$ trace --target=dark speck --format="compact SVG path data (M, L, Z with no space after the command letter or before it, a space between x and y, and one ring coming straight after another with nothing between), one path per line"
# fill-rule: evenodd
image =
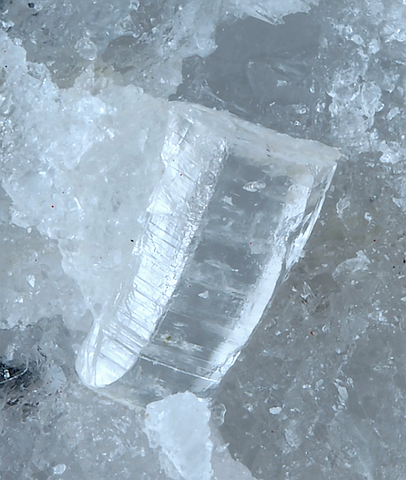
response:
M133 243L134 243L134 240L133 239L129 240Z
M33 2L29 2L28 5L29 8L34 8L35 4Z

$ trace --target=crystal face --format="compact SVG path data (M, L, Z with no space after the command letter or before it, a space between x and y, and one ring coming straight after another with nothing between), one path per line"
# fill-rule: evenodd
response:
M76 367L81 379L90 387L102 387L117 381L137 363L144 378L137 387L148 395L159 396L153 378L161 379L165 393L186 389L200 392L217 383L233 363L259 321L279 279L298 258L315 222L334 171L338 151L314 142L299 140L242 121L231 115L196 106L174 102L169 104L165 138L161 153L165 169L151 196L142 231L132 254L131 277L114 293L111 305L97 318L78 356Z
M9 110L3 126L4 161L1 175L4 188L13 201L12 222L22 228L36 227L39 233L56 243L62 257L62 268L77 284L94 322L77 356L76 369L83 382L90 387L104 387L103 392L125 401L146 401L187 389L200 393L218 383L236 359L261 317L278 282L298 258L315 222L334 171L339 152L315 142L295 139L249 123L229 114L182 102L170 102L152 97L133 85L117 85L110 74L90 67L79 76L71 88L58 89L44 65L26 62L24 49L2 35L3 63L8 66L2 89L8 93L2 108ZM78 318L74 324L86 331L88 323ZM36 280L33 274L26 279L32 289ZM41 117L31 114L39 109L43 112Z

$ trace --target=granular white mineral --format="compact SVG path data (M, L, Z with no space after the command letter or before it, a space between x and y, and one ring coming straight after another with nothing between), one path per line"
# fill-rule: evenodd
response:
M147 405L145 418L146 432L153 449L159 446L169 462L167 468L170 473L170 463L184 480L210 480L212 476L211 458L213 447L210 437L210 430L209 426L210 412L204 400L198 398L192 394L187 392L174 395L160 401Z
M145 416L145 430L152 448L156 448L160 451L161 463L169 478L177 480L254 480L248 470L239 462L232 459L228 452L227 447L222 442L218 431L210 420L211 414L207 402L189 392L175 394L159 401L147 405Z

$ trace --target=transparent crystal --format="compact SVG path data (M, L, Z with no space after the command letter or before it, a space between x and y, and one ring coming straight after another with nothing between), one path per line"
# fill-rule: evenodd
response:
M151 196L142 230L134 248L131 268L132 274L112 296L112 302L94 322L78 356L76 367L81 379L91 387L107 387L124 376L123 381L104 389L105 393L129 401L135 398L148 400L186 389L199 393L218 383L236 359L261 317L278 282L298 258L316 220L334 172L338 151L315 142L295 139L240 120L231 115L188 104L174 102L169 107L165 138L161 153L165 169Z
M36 230L56 243L62 256L62 269L78 285L93 325L78 355L76 368L84 383L124 401L150 401L185 389L200 393L218 383L235 360L260 319L278 282L298 258L315 222L333 173L338 152L317 143L295 139L243 121L229 114L189 104L153 98L134 86L119 86L114 80L91 67L78 77L71 88L58 89L43 65L26 62L23 48L13 43L3 34L0 38L3 48L4 84L2 144L4 152L1 174L3 187L13 202L11 222L22 228ZM30 276L25 282L32 290L37 284ZM88 330L82 316L77 323Z

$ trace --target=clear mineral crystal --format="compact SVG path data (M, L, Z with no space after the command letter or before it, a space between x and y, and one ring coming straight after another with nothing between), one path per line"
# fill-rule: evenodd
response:
M137 364L136 374L143 377L131 381L143 397L153 398L184 389L200 392L217 383L234 362L260 319L278 281L298 258L315 222L334 171L337 151L314 142L294 139L238 119L228 114L189 104L155 99L136 87L115 85L112 80L89 69L79 77L72 88L59 90L42 66L24 62L24 50L3 36L3 61L11 67L4 80L9 96L3 101L3 108L13 108L3 128L5 155L2 184L13 201L13 224L28 228L35 225L40 233L56 241L61 252L63 269L79 286L93 318L93 325L78 355L76 369L83 382L92 387L105 387L120 379Z
M242 121L230 115L196 106L174 102L169 104L165 136L160 155L155 161L164 163L165 168L150 197L143 224L137 237L133 235L135 244L126 278L110 296L111 302L98 316L78 356L77 371L85 383L95 388L114 383L137 364L135 376L130 382L139 385L138 390L153 397L186 389L201 392L216 384L234 362L263 314L278 281L299 257L316 220L334 171L337 151L314 142L297 140Z

